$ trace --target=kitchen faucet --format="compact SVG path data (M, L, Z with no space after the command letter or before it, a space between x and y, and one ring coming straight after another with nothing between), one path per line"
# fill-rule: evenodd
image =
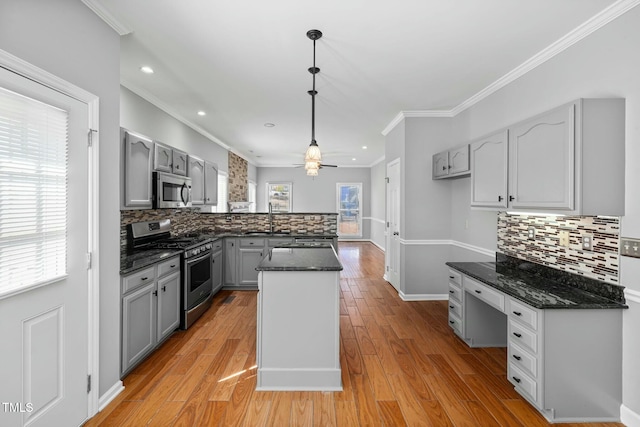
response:
M268 216L270 231L271 234L273 234L274 230L273 224L272 205L271 201L270 203L269 201L268 208Z

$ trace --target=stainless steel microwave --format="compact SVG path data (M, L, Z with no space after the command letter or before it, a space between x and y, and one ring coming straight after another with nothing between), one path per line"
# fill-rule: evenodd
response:
M178 208L191 207L191 178L162 172L153 172L153 205L154 209L163 208Z

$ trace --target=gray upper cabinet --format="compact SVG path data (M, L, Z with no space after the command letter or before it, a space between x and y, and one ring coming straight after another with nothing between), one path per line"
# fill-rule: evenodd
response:
M508 132L504 130L476 141L470 144L470 160L472 173L471 178L471 206L506 208L508 196L507 191L508 171L507 167L508 159Z
M438 179L463 176L467 176L470 170L469 159L469 144L450 150L434 154L432 160L432 179Z
M217 164L207 161L205 161L204 166L204 205L217 205L218 195L218 169Z
M177 149L158 141L154 141L154 149L153 166L154 170L186 176L187 174L187 169L188 155L186 152Z
M188 158L188 175L191 179L192 183L191 191L192 205L201 205L205 204L205 161L197 157L189 155Z
M124 172L123 183L123 208L134 209L148 209L152 208L152 164L153 144L151 140L147 138L121 128L121 137L124 146L123 153L123 168Z
M471 182L471 207L528 212L554 213L568 215L624 215L625 127L625 99L580 99L511 126L506 130L476 141L471 144L472 177Z

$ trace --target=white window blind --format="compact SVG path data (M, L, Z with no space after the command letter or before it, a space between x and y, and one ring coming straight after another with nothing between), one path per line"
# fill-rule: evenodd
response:
M248 183L248 202L250 202L250 212L256 212L256 200L257 184L253 181L249 180Z
M216 210L216 212L227 212L228 208L227 181L227 173L223 172L219 172L218 179L218 200Z
M67 174L68 112L4 89L0 87L0 294L12 293L20 289L52 281L66 275L67 205Z

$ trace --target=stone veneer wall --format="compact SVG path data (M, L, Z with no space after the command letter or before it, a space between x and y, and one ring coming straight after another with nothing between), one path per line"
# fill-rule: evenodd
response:
M511 256L572 273L614 284L619 284L619 240L620 226L618 217L550 217L515 215L500 212L498 216L497 237L497 251ZM584 233L593 235L593 251L583 251L581 245L581 237ZM560 231L569 231L569 248L558 245ZM536 227L535 240L527 240L527 229L531 226Z
M127 225L137 222L167 219L171 219L171 234L175 236L190 233L208 233L212 234L233 233L238 233L250 231L269 231L268 213L237 213L201 214L198 208L182 209L134 210L121 211L120 244L121 254L125 254L127 249ZM337 214L288 213L286 214L273 214L274 232L289 232L293 234L324 235L337 235Z
M229 170L228 181L228 202L242 202L248 200L248 161L229 151L228 154L228 166Z

